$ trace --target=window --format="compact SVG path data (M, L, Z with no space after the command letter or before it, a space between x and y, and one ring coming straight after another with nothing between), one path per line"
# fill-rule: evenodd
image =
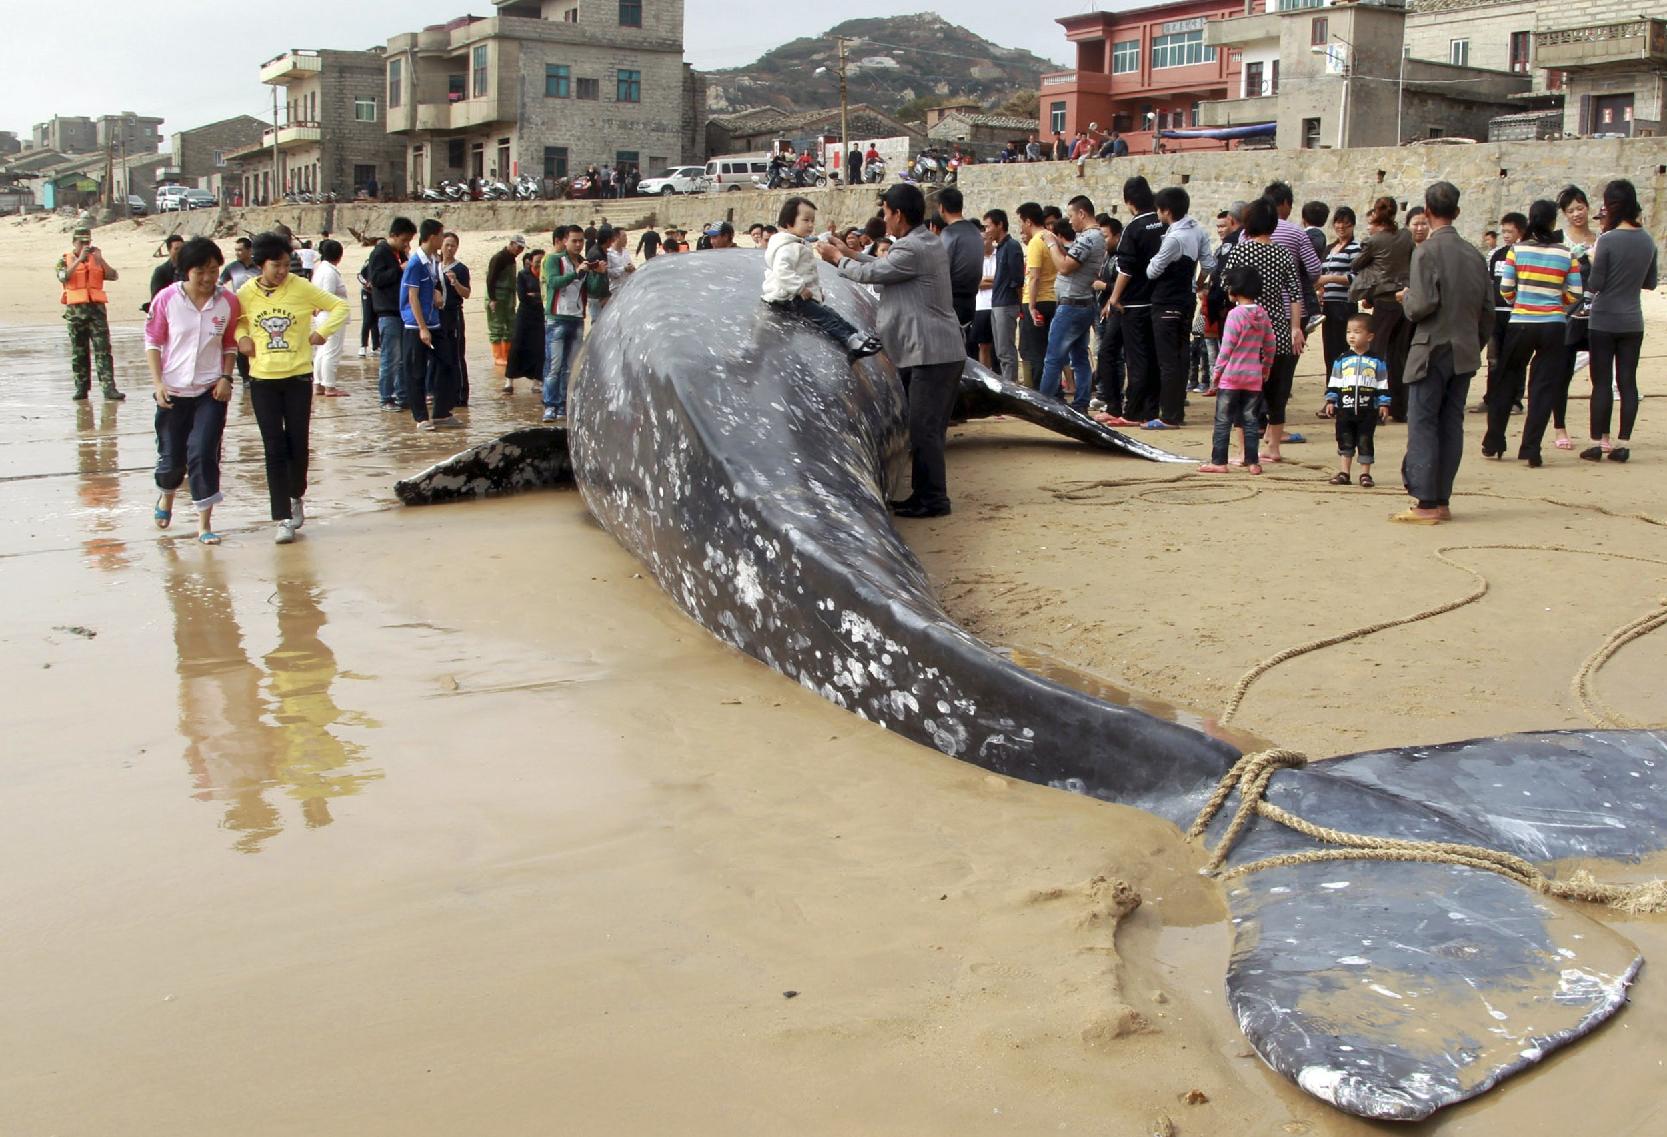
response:
M1470 42L1468 38L1450 40L1450 47L1449 62L1456 66L1469 66L1469 50Z
M1429 126L1427 130L1427 137L1431 139L1443 137L1445 133L1444 128L1437 126Z
M578 23L579 12L577 6L566 10L563 14L562 21L574 24Z
M1118 41L1113 44L1112 74L1123 74L1137 72L1139 64L1140 42L1136 40Z
M1266 93L1264 86L1264 64L1261 60L1244 63L1244 97L1249 98L1260 97Z
M1274 95L1278 95L1280 72L1280 60L1276 59L1271 62L1271 75L1269 83L1269 94Z
M447 144L448 148L447 159L450 169L463 169L466 159L466 141L462 139L450 139Z
M599 80L594 78L579 78L576 82L576 97L581 100L599 100Z
M473 97L486 97L489 91L489 45L478 44L472 50Z
M640 165L638 151L621 151L616 152L614 165L616 170L622 172Z
M402 60L394 59L389 62L388 69L388 104L390 108L399 108L402 104Z
M1200 127L1201 111L1201 102L1195 101L1190 105L1188 126L1195 128Z
M1189 65L1216 61L1216 48L1206 47L1203 41L1204 32L1201 28L1190 31L1159 35L1152 38L1151 65L1154 69Z
M1302 120L1301 141L1302 149L1320 149L1321 118L1315 118L1306 118Z
M1319 7L1323 6L1324 0L1278 0L1275 11L1288 11Z
M568 176L568 164L569 160L567 147L552 147L546 146L543 151L543 173L546 178L562 178Z
M1062 101L1050 103L1050 130L1056 133L1062 133L1066 126L1066 103Z
M640 28L642 24L642 0L619 0L619 25L623 27L635 27Z
M216 150L212 152L212 164L217 168L226 166L225 152L220 150Z
M618 69L616 73L616 102L629 103L639 103L641 99L641 70Z
M560 98L566 98L571 96L571 82L570 67L566 65L547 64L545 70L545 97Z
M1112 120L1112 129L1119 134L1133 130L1133 116L1126 112L1114 113Z
M1509 60L1508 69L1513 72L1526 73L1530 68L1531 46L1531 32L1526 31L1510 32L1509 47Z
M1329 23L1327 17L1316 17L1311 19L1311 29L1310 42L1311 46L1325 46L1329 40Z
M354 100L354 119L358 122L375 122L377 118L377 101L373 98L359 97Z
M353 187L356 192L367 187L370 182L376 179L376 166L372 164L354 164L353 169Z

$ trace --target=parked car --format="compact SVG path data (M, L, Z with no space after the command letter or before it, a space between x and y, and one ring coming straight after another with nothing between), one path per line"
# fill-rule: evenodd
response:
M697 166L676 167L640 182L636 193L643 195L658 195L689 194L703 192L708 188L705 167Z
M210 191L202 189L187 188L184 195L189 209L212 208L217 208L218 201L215 195Z
M140 217L147 216L149 211L147 205L141 196L129 194L126 201L128 214L133 217Z
M769 153L760 153L723 155L710 160L706 165L705 174L709 191L735 191L744 188L754 188L754 175L768 176Z
M189 210L217 207L218 202L214 194L206 190L175 185L169 185L158 188L156 198L156 207L159 212Z

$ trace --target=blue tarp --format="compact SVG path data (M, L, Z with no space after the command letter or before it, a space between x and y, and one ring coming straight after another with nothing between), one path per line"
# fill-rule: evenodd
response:
M1162 138L1187 139L1215 139L1222 140L1276 135L1276 123L1272 122L1219 128L1164 129L1158 132Z

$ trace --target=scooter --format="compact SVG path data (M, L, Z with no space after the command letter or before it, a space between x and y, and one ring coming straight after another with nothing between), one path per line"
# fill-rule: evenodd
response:
M865 183L873 184L882 182L886 179L887 169L884 160L878 158L866 163L862 168L862 176Z
M492 180L485 183L481 189L481 200L508 200L512 195L510 187L500 180Z
M540 186L538 181L528 175L523 174L516 181L512 190L513 195L516 200L536 200L540 195Z

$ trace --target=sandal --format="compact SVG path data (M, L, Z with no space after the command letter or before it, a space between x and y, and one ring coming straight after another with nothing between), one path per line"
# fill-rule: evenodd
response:
M333 398L340 397L349 397L351 392L335 387L324 388L322 393L324 397L329 397Z
M163 509L163 503L166 499L166 494L158 498L153 510L153 519L159 529L167 529L171 523L172 509Z
M1351 485L1351 475L1345 472L1339 471L1330 478L1328 484L1339 486Z
M216 533L211 530L199 532L197 536L198 543L205 545L219 545L221 542L221 537Z
M1358 483L1360 487L1369 489L1375 487L1375 481L1369 473L1361 473Z
M1571 439L1565 437L1555 439L1554 445L1557 449L1564 450L1573 450L1573 443Z

